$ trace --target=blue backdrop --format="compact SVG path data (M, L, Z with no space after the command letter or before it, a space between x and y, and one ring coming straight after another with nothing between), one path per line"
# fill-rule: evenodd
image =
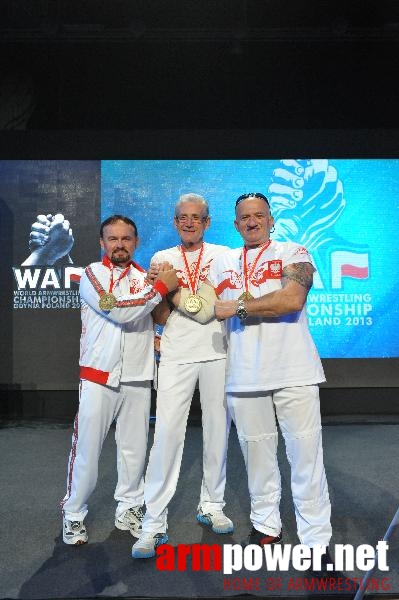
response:
M174 205L181 193L194 192L203 195L209 201L212 223L206 234L206 241L238 247L242 240L233 227L235 198L244 192L261 191L269 197L276 224L273 239L296 241L306 246L313 256L318 271L308 299L308 313L311 330L322 358L382 358L399 356L399 304L397 295L398 277L396 268L391 268L397 251L399 234L398 207L399 160L383 159L359 160L283 159L279 160L161 160L101 161L101 219L115 213L126 214L135 220L142 242L135 256L138 263L147 268L154 251L179 243L173 224Z

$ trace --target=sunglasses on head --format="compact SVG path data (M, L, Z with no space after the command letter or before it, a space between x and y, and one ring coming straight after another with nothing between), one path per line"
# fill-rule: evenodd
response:
M261 193L256 192L254 193L248 193L240 195L237 199L235 203L235 207L237 207L237 206L241 201L251 197L258 198L264 200L270 208L269 202L265 195Z

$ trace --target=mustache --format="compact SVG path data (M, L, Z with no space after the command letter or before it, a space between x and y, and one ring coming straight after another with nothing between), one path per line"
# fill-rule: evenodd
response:
M117 250L114 250L111 255L111 260L114 262L119 262L121 261L125 262L126 258L130 258L130 253L125 249L121 249ZM119 253L123 253L123 255L119 257Z

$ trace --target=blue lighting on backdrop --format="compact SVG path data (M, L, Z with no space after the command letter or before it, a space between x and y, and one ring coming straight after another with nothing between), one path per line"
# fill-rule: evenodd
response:
M399 303L396 291L399 279L392 265L399 238L398 209L399 160L383 159L360 160L286 159L282 160L159 160L101 161L101 219L115 213L125 214L134 219L138 227L141 243L134 258L146 268L154 252L179 243L173 224L174 205L181 193L194 192L203 195L209 202L212 222L205 239L210 242L237 247L243 243L233 226L235 198L244 192L261 191L269 197L276 227L272 237L277 240L291 240L305 245L312 255L317 268L317 274L308 298L308 318L314 338L322 358L382 358L399 356Z

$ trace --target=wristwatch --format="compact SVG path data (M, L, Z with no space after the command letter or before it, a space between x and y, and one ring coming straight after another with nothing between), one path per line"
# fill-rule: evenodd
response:
M237 304L236 314L240 320L241 322L245 320L247 318L248 314L244 304L244 300L238 300L238 306Z

